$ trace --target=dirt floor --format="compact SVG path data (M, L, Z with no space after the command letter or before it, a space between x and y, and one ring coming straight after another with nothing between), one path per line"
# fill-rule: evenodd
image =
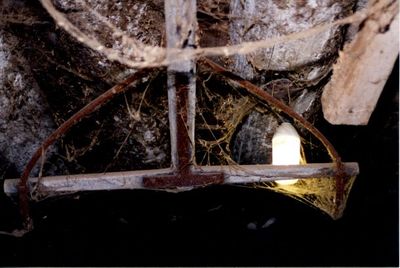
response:
M331 126L323 122L318 126L333 142L346 161L357 161L360 166L360 173L352 190L344 217L336 221L305 205L289 198L266 190L242 187L219 186L178 194L136 190L130 191L85 193L69 197L48 199L33 206L36 226L34 231L22 238L0 236L0 266L163 266L167 265L184 266L226 265L233 266L399 266L399 185L398 88L398 61L368 126L362 127ZM13 226L16 213L15 207L9 199L1 195L0 202L1 212L0 229L8 229Z

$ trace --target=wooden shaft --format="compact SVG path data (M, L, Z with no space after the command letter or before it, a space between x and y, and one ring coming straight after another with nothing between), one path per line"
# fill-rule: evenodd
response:
M195 116L195 101L196 97L195 76L195 64L192 59L174 62L168 66L168 76L167 80L168 90L169 117L171 144L171 155L172 167L180 172L189 171L194 158L194 138ZM191 49L195 48L195 33L197 28L196 9L196 0L165 0L165 7L166 28L167 46L167 59L173 61L175 57L174 53L176 49Z
M91 174L66 175L62 176L43 177L40 181L39 189L43 195L52 195L69 194L81 191L111 190L128 189L145 189L143 182L143 178L151 176L161 176L171 174L172 169L160 169L158 170L148 170ZM219 172L224 174L225 179L223 184L241 184L273 181L293 178L306 179L321 178L332 179L337 169L333 163L312 163L314 164L285 166L267 165L207 166L200 166L193 169L193 174L201 174L205 175ZM4 192L8 195L14 195L18 193L18 179L7 179L4 183ZM344 172L347 177L356 176L359 172L358 163L344 163ZM37 178L31 178L28 182L28 190L32 192L37 182ZM175 189L171 191L182 191L192 189L196 186L189 186ZM170 191L172 189L158 189Z

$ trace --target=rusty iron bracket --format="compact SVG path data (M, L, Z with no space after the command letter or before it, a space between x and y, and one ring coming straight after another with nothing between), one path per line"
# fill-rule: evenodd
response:
M210 184L223 183L224 179L223 173L218 173L196 172L193 168L195 164L194 149L195 102L192 100L195 93L195 76L194 72L176 72L169 70L168 77L168 82L172 82L168 84L169 96L169 118L171 145L172 173L167 175L143 177L143 184L145 188L172 188L192 186L198 186Z
M169 120L171 143L172 174L161 176L144 177L143 181L143 185L148 188L173 188L189 186L197 186L210 184L223 183L224 179L223 173L215 173L195 172L193 168L195 164L194 149L195 110L196 100L196 65L194 59L190 59L171 63L168 67L168 98ZM165 1L167 48L167 59L173 61L174 57L173 49L192 49L197 46L196 41L197 22L196 15L196 0Z

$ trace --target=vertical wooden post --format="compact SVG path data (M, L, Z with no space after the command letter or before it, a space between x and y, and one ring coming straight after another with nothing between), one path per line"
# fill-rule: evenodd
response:
M168 66L168 75L167 79L169 111L169 120L171 143L171 158L173 174L169 174L164 176L151 176L143 178L143 185L147 188L165 188L188 187L220 183L224 183L224 174L220 172L216 173L202 173L194 170L195 159L194 138L196 94L196 76L195 63L193 59L174 61L176 58L177 49L192 49L196 47L196 40L195 35L197 27L196 8L196 0L165 0L165 7L166 26L167 44L167 60L172 63Z
M173 168L186 169L190 168L194 160L194 136L195 114L196 85L195 76L195 64L194 60L184 60L174 62L175 49L192 49L196 47L195 40L195 35L197 27L196 10L196 0L165 0L165 7L166 28L167 46L167 55L168 61L172 61L168 68L168 76L167 80L168 90L169 113L171 146L171 155Z

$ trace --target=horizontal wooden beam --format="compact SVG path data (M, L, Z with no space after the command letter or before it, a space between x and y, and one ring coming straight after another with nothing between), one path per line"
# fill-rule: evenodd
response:
M143 178L151 176L156 176L173 174L173 169L160 169L156 170L146 170L92 174L86 174L55 176L45 177L41 178L39 187L42 195L56 195L69 194L82 191L112 190L135 189L147 189L143 184ZM193 173L200 173L202 174L220 172L224 174L224 184L239 184L256 183L296 178L299 179L324 178L328 179L333 177L335 173L335 165L332 163L314 163L312 164L287 166L265 165L200 166L193 168ZM19 179L8 179L4 181L4 192L9 196L17 194ZM359 172L358 163L344 163L344 170L347 176L356 176ZM38 178L30 178L28 182L31 192L37 185ZM184 187L172 189L159 189L163 190L177 192L190 190L196 187Z

